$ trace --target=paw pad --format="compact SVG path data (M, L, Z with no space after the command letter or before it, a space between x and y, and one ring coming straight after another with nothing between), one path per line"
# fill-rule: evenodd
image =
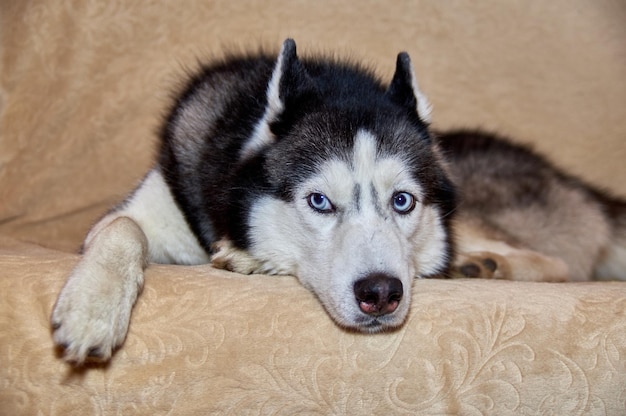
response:
M492 257L494 256L474 255L462 259L456 268L456 275L463 278L479 278L488 279L501 278L500 274L502 274L500 271L499 262Z

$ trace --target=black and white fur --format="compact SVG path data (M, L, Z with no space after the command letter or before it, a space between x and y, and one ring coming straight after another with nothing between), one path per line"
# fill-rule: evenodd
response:
M278 56L263 53L228 58L205 67L192 79L177 100L162 130L158 162L132 194L93 227L85 240L84 255L64 286L52 313L53 336L68 361L80 364L90 357L106 361L126 337L132 307L143 285L143 272L149 262L185 264L209 263L243 273L293 274L318 297L332 318L342 327L371 332L402 326L407 316L413 278L456 275L534 280L566 280L568 275L590 274L603 250L611 246L610 222L598 195L577 198L588 189L572 181L574 199L583 199L577 220L593 219L594 231L584 266L580 271L557 253L542 253L514 232L504 229L507 216L520 228L520 214L529 210L526 204L505 215L506 203L487 219L480 205L489 205L489 195L483 195L489 180L489 161L503 152L490 144L501 142L478 134L468 136L469 145L449 144L442 147L428 129L430 106L418 88L408 54L399 53L395 73L388 86L358 64L326 58L298 58L294 41L286 39ZM486 171L486 183L468 183L476 165ZM492 185L507 198L507 186L496 173ZM539 202L544 205L564 196L555 191ZM542 179L543 186L565 189L559 181L549 184ZM535 167L545 162L528 151ZM463 156L472 142L479 151ZM616 265L626 263L618 252Z

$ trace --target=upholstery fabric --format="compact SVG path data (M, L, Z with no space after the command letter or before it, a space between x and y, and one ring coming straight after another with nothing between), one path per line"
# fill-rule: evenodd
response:
M55 297L78 257L77 250L89 226L133 188L152 163L157 128L181 79L202 60L221 54L221 50L279 46L284 37L295 37L300 53L327 51L370 62L384 79L390 78L398 51L409 51L421 86L434 106L434 127L486 127L530 143L565 168L616 193L626 196L626 113L626 3L620 0L527 2L402 0L397 2L320 0L315 2L198 0L148 2L24 0L0 3L0 415L230 414L607 415L626 415L626 282L543 284L466 280L417 280L412 296L412 308L406 326L395 332L366 335L342 330L331 321L315 297L291 277L243 276L202 266L190 267L154 265L147 270L145 289L135 308L127 340L108 365L74 370L63 363L51 342L49 318Z
M50 341L48 319L50 308L69 270L77 259L75 255L2 241L0 245L4 274L0 282L0 356L2 360L0 399L3 414L247 414L532 414L624 414L626 400L626 291L623 283L538 284L496 281L417 280L409 320L401 330L385 334L364 335L341 330L328 318L317 300L292 277L242 276L213 270L208 267L152 266L147 273L145 291L136 305L127 342L109 364L74 372L59 360Z

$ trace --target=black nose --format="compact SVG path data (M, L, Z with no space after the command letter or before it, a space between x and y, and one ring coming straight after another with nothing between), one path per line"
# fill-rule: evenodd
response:
M403 295L403 286L400 280L384 273L373 273L355 282L354 287L355 296L360 309L367 314L377 316L389 314L395 311L400 303Z

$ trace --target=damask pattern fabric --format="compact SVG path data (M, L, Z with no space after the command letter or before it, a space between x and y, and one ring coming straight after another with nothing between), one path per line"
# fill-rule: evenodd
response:
M145 290L136 307L127 341L109 365L74 371L61 362L49 339L49 313L56 295L77 256L4 241L0 245L0 259L3 271L0 281L0 414L77 414L326 414L593 415L618 415L626 413L626 291L622 283L539 284L486 281L421 280L416 282L411 313L403 329L387 334L367 335L345 331L335 326L315 298L292 277L244 276L217 271L207 267L153 266L147 274Z
M63 363L51 342L49 318L55 297L78 257L75 253L90 225L126 194L150 167L159 123L181 78L201 60L220 55L223 48L277 47L287 36L296 38L300 52L331 51L371 63L386 80L392 73L397 51L410 52L419 81L434 107L434 127L487 127L533 144L557 163L595 183L626 196L625 174L626 100L626 8L622 1L553 0L549 2L455 1L400 1L316 2L203 0L144 2L85 0L20 0L0 4L0 415L230 414L234 415L353 414L462 415L626 415L626 283L543 284L464 280L417 280L410 315L403 329L385 334L365 335L342 330L331 321L315 297L290 277L242 276L205 267L152 266L147 273L145 290L135 309L128 338L109 364L75 371Z

